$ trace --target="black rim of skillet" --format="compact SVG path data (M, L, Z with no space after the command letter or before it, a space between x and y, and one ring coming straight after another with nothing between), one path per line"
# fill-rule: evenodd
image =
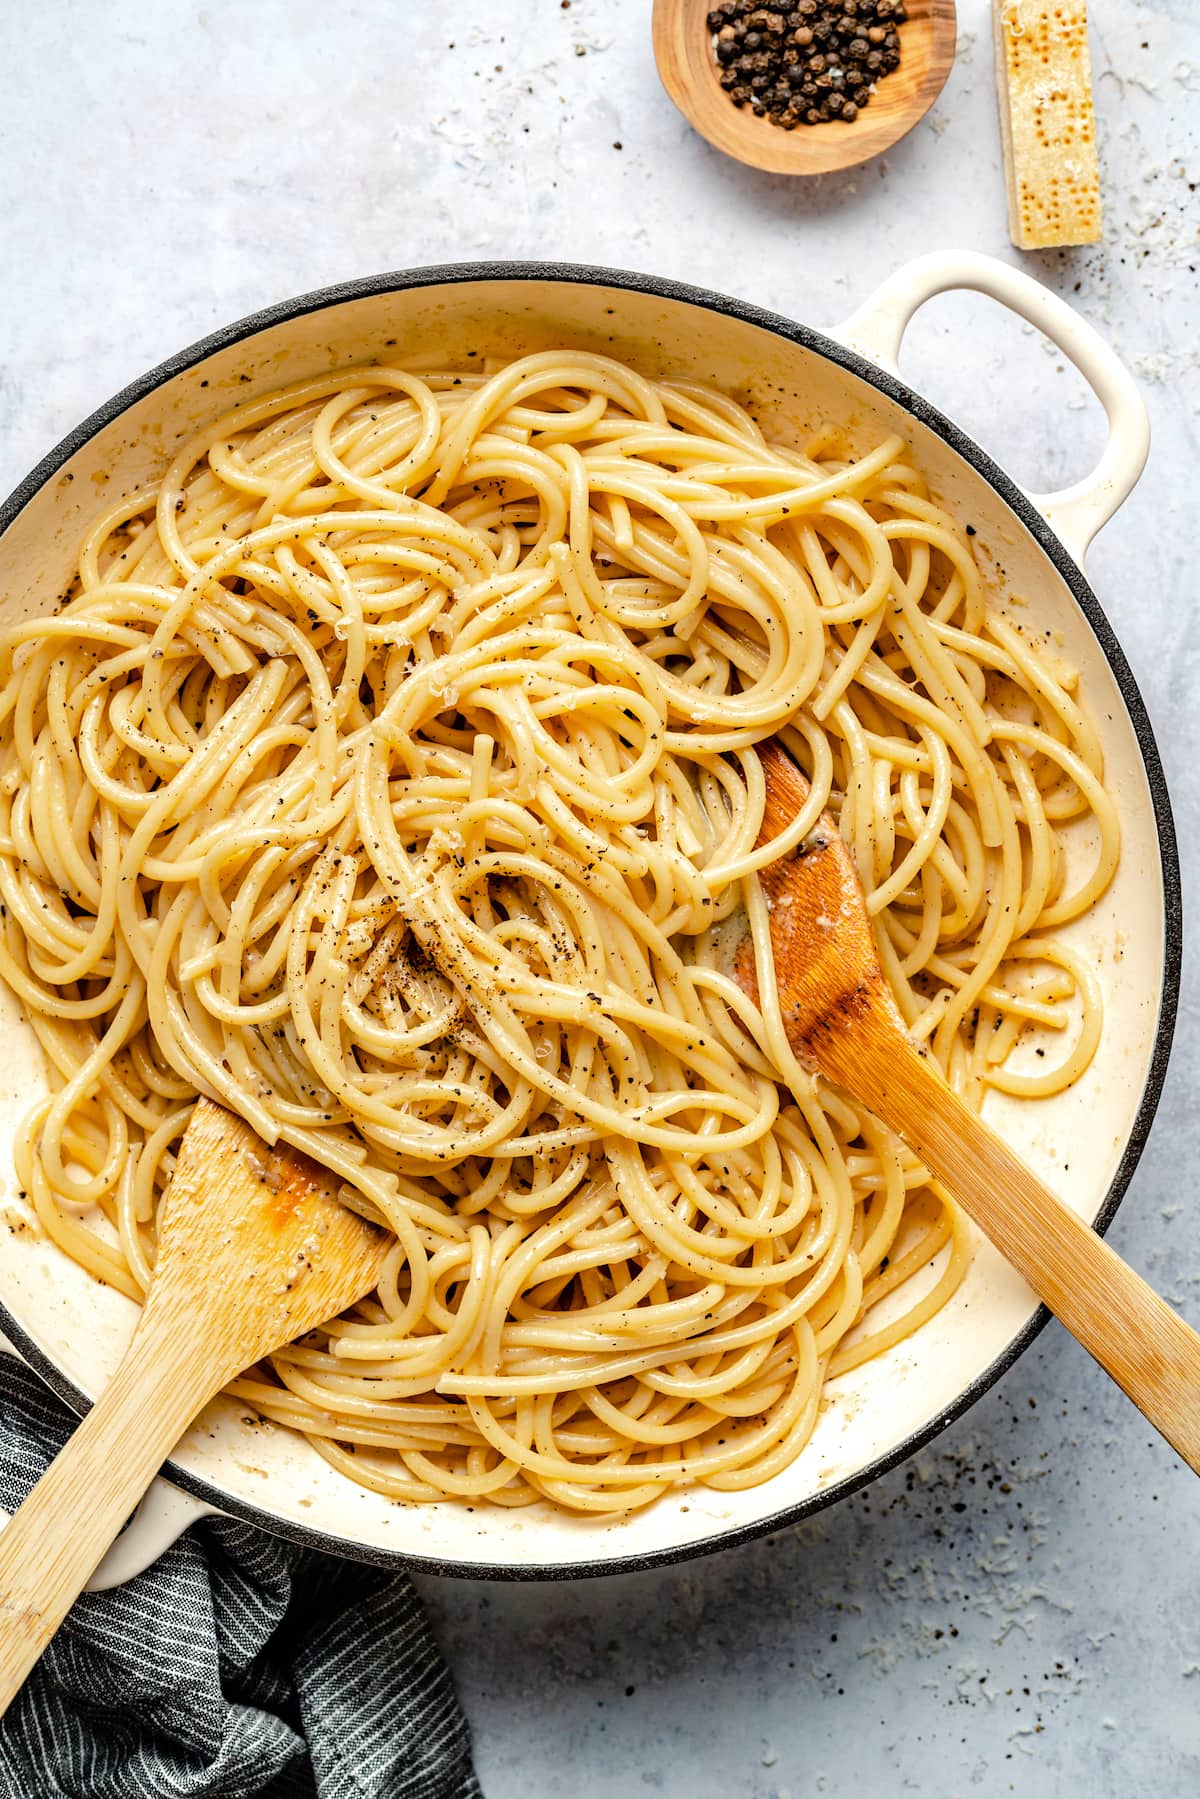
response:
M1115 634L1081 569L1022 491L971 438L902 382L824 334L751 304L669 279L587 265L515 262L443 264L367 277L311 292L258 311L200 340L137 379L70 432L19 485L0 509L0 536L70 456L137 402L208 357L288 321L351 301L417 288L495 281L539 281L649 294L745 321L810 350L866 381L936 434L982 476L1028 531L1067 584L1106 657L1131 719L1144 763L1159 841L1165 915L1162 984L1153 1050L1135 1122L1094 1226L1103 1235L1124 1196L1145 1145L1165 1078L1178 1004L1182 942L1181 885L1175 829L1158 747L1139 689ZM603 1556L576 1563L468 1563L365 1545L279 1517L169 1462L161 1470L174 1484L221 1511L311 1548L382 1566L401 1566L437 1576L498 1580L573 1579L662 1567L758 1539L792 1525L854 1493L910 1457L968 1410L1015 1362L1048 1322L1051 1313L1041 1306L1001 1353L954 1401L906 1439L853 1475L772 1515L678 1546L628 1555ZM0 1327L23 1357L69 1407L82 1416L91 1404L0 1303Z

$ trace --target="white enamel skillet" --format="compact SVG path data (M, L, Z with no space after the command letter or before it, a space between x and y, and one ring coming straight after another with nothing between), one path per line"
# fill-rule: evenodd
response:
M1146 1138L1165 1070L1178 990L1181 903L1174 835L1157 749L1130 670L1080 566L1089 543L1136 482L1149 447L1146 412L1130 376L1093 329L1057 298L1014 268L975 254L927 256L904 267L842 326L823 334L735 300L636 274L558 265L459 265L382 276L305 296L228 327L148 374L80 426L28 478L0 511L0 616L11 619L50 611L70 576L83 528L97 507L156 474L180 440L233 403L318 371L369 359L454 361L556 346L602 349L655 374L697 377L747 400L770 433L798 438L830 419L863 447L894 430L908 437L938 496L973 528L980 562L998 603L1025 603L1081 673L1123 819L1123 861L1109 893L1069 934L1098 967L1106 1010L1103 1042L1087 1075L1068 1093L1036 1105L992 1095L986 1112L1028 1163L1080 1214L1104 1229L1125 1191ZM92 1584L105 1587L132 1577L197 1517L222 1512L336 1553L475 1577L568 1577L666 1563L777 1529L859 1487L924 1444L986 1390L1029 1343L1047 1317L1019 1278L982 1242L959 1294L911 1340L833 1383L811 1442L792 1468L746 1493L683 1492L616 1522L524 1510L398 1505L348 1483L298 1437L218 1400L197 1422ZM1062 348L1094 388L1108 414L1108 441L1096 469L1077 485L1052 495L1026 495L967 437L898 378L897 357L905 327L924 301L954 287L978 290L1014 310ZM16 1001L2 993L0 1016L6 1042L0 1085L0 1331L67 1403L81 1411L107 1380L133 1327L135 1307L86 1276L40 1235L11 1173L11 1131L45 1087L40 1059Z

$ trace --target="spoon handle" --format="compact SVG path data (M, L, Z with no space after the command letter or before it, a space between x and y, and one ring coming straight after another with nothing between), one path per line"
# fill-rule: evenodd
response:
M220 1384L222 1376L183 1334L164 1330L152 1310L144 1318L114 1376L0 1536L0 1715L7 1707L180 1436Z
M825 1068L832 1078L852 1087L881 1119L900 1135L955 1196L967 1213L1044 1302L1190 1466L1200 1474L1200 1336L1076 1214L1064 1205L948 1087L936 1069L897 1029L882 1027L855 1033L852 1049L855 1066L844 1074Z

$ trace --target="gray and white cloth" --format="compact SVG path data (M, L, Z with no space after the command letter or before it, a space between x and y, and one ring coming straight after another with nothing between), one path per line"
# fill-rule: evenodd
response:
M211 1518L195 1525L155 1565L122 1588L82 1596L0 1724L0 1799L479 1799L467 1724L409 1578L303 1549L237 1521ZM0 1355L0 1505L13 1510L72 1429L73 1417L20 1362Z

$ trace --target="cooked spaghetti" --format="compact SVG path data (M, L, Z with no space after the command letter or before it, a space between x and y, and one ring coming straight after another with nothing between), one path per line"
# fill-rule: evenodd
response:
M1054 651L987 602L968 535L931 497L902 440L891 436L854 460L832 434L798 449L770 441L731 399L683 381L651 381L607 357L561 350L469 372L360 367L301 383L231 411L183 447L162 477L94 522L61 610L7 632L0 703L0 971L25 1004L53 1077L18 1149L18 1172L43 1228L74 1260L135 1299L152 1278L157 1207L194 1097L202 1090L339 1174L346 1197L395 1237L377 1294L237 1382L233 1391L361 1483L396 1497L624 1511L684 1482L749 1487L789 1465L811 1434L825 1380L896 1341L941 1307L962 1276L969 1244L948 1200L869 1112L797 1066L776 1013L762 1014L732 981L730 947L754 919L757 955L770 953L757 874L832 807L860 869L884 968L908 1027L973 1104L991 1086L1031 1096L1059 1091L1088 1065L1101 1025L1095 979L1053 931L1086 910L1112 878L1119 836L1096 736ZM785 835L757 849L764 787L755 744L779 734L812 779L811 801ZM1064 828L1091 815L1091 872L1068 876ZM1009 1053L1027 1031L1060 1048L1034 1062Z

